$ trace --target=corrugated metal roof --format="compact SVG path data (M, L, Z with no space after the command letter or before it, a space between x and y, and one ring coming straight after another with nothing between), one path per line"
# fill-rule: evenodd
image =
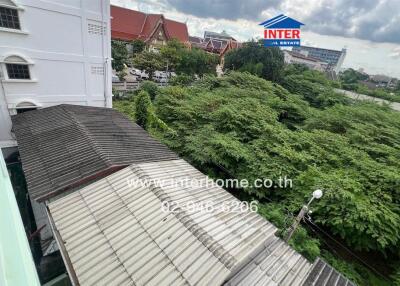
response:
M271 237L265 244L265 249L255 254L251 261L236 273L224 286L246 286L269 285L292 286L354 286L354 284L338 272L331 266L319 258L312 264L311 264L303 257L292 249L280 239L276 237Z
M119 285L224 285L231 286L242 285L246 286L259 285L326 285L347 286L354 285L319 258L313 265L282 240L274 235L277 229L265 219L253 212L237 212L224 210L223 206L230 206L240 202L182 159L157 162L134 164L86 187L58 199L48 205L50 217L59 244L70 271L80 285L114 284ZM195 206L207 203L212 206L212 210L205 212L198 209L185 209L191 204ZM162 212L162 204L167 202L176 207L174 212Z
M196 185L178 186L168 180L172 178L182 182L187 179L206 180L206 176L201 173L183 160L166 161L132 165L88 186L56 200L48 205L52 220L64 246L78 281L82 285L116 284L149 285L219 285L249 261L251 254L263 248L266 239L274 236L276 229L273 225L254 212L226 212L218 207L239 201L226 191L214 185ZM162 212L161 202L177 202L181 206L191 202L195 204L210 202L214 207L213 212L190 211L184 208L179 208L173 213ZM147 186L136 184L130 187L127 181L140 179L150 182L154 180L167 180L163 186L157 186L151 183Z
M122 114L113 109L63 104L12 116L13 128L18 142L23 168L27 181L29 193L32 199L42 200L58 193L66 189L94 179L99 176L104 176L118 169L133 163L177 159L176 155L165 146L152 138L139 126L133 123Z
M314 286L312 285L321 286L354 286L354 284L338 272L331 266L319 258L314 262L311 270L308 275L303 285L306 286Z
M302 256L295 251L282 240L277 237L272 237L265 242L265 248L255 254L251 261L245 266L233 277L224 285L231 286L274 285L289 285L293 286L302 285L303 281L311 268L311 264Z

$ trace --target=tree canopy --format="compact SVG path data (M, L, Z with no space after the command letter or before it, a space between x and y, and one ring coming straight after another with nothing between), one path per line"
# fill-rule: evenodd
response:
M123 70L125 66L124 66L128 61L128 52L126 46L126 42L116 40L112 40L111 44L112 50L111 49L112 57L112 68L119 72Z
M288 85L292 92L272 83L245 73L233 73L220 79L207 77L190 87L169 87L162 89L156 99L156 115L176 133L160 133L162 140L207 173L219 174L219 165L238 178L253 181L257 178L277 178L281 174L294 179L293 189L283 189L247 188L247 193L260 199L267 198L281 203L293 211L298 210L313 189L320 188L326 190L325 198L315 203L314 219L338 235L354 248L387 252L399 252L400 232L400 151L400 114L374 104L351 101L333 92L329 86L322 90L322 86L312 74L292 78L287 82L296 81L297 88ZM334 96L334 100L326 100L330 95Z
M251 42L244 43L242 48L230 50L225 56L225 62L224 67L228 70L233 70L245 72L246 71L250 73L264 78L265 79L278 82L281 79L284 67L284 56L282 51L277 47L264 47L262 41L257 42L253 41Z

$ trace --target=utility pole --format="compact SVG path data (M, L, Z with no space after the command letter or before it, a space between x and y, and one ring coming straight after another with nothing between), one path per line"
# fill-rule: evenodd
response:
M318 189L312 193L312 196L307 205L303 205L302 209L300 211L295 220L289 229L288 232L287 236L285 240L287 242L291 241L290 240L297 228L304 216L304 215L308 213L311 202L315 199L319 199L322 197L323 193L323 191Z

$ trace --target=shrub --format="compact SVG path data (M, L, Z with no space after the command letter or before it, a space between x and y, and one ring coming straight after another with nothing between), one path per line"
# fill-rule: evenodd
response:
M144 81L140 84L138 92L140 93L140 91L144 91L147 92L150 97L151 100L154 100L157 94L159 89L157 84L151 81Z
M135 104L135 115L136 123L145 129L149 128L150 122L150 114L152 109L152 105L151 100L149 95L146 91L142 90L143 91L140 91L136 97Z
M195 79L192 75L182 74L173 77L169 80L169 84L172 85L187 86L191 84Z

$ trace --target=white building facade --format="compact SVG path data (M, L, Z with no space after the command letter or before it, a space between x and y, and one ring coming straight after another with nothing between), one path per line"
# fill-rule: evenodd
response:
M108 0L0 0L0 148L18 145L11 131L11 123L10 116L25 111L64 103L104 107L111 107L111 63L110 4Z
M309 57L306 55L286 50L283 50L284 54L284 62L287 64L301 64L305 65L311 69L313 69L321 72L325 72L328 68L328 64L324 62L318 60L314 58Z

